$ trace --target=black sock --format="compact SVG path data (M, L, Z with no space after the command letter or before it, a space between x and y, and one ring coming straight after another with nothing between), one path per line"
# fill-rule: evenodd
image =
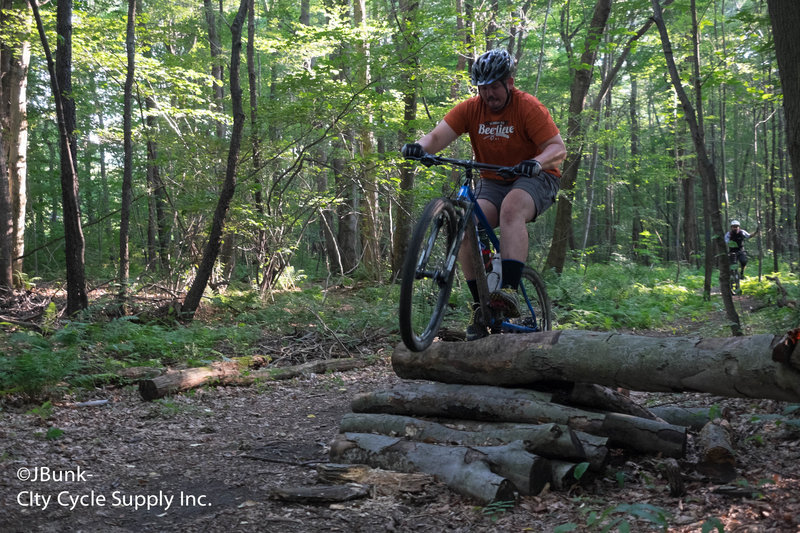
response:
M508 287L517 290L522 275L522 271L524 267L524 263L516 260L504 259L502 261L502 288Z
M475 280L467 280L467 285L473 297L474 302L479 302L480 300L478 291L477 286L477 281Z

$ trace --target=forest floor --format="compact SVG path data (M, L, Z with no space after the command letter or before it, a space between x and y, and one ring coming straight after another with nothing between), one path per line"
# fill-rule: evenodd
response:
M59 400L47 416L35 416L27 405L0 404L0 532L123 532L178 531L234 532L243 531L292 532L340 531L371 532L392 531L536 531L672 531L779 532L800 531L800 432L763 418L783 412L786 405L775 401L728 399L699 394L631 394L639 403L719 407L732 425L737 459L737 479L724 484L715 483L694 468L697 458L691 434L688 454L680 463L687 491L683 497L671 497L657 458L616 453L604 474L562 492L548 491L521 498L513 509L478 505L435 481L408 492L375 489L371 496L344 502L314 504L287 502L273 497L276 489L317 484L317 464L328 462L328 448L353 397L401 383L389 364L391 348L376 345L376 363L358 370L241 387L206 387L153 402L143 402L135 386L107 388ZM636 515L648 505L663 509L667 527ZM57 439L44 438L49 427L64 431ZM78 406L88 400L108 400L102 405Z

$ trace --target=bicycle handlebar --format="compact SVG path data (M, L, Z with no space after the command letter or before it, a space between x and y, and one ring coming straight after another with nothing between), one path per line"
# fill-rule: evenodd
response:
M431 154L426 154L419 158L409 157L408 159L419 161L427 166L448 164L462 167L467 169L484 170L493 171L505 178L512 178L518 173L513 169L516 167L503 166L479 162L472 160L453 159Z

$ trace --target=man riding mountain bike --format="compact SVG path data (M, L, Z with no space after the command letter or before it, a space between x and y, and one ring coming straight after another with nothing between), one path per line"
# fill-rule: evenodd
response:
M744 249L744 241L754 236L758 233L758 229L752 235L740 227L740 222L737 220L732 220L730 224L730 230L725 234L724 239L729 248L729 254L735 254L736 258L740 265L740 278L744 280L744 271L748 261L747 255ZM731 246L732 242L736 246Z
M456 104L434 128L415 143L403 145L403 156L416 159L439 152L465 133L469 134L475 161L504 166L514 166L518 177L508 180L490 172L483 172L475 190L478 202L492 227L500 227L501 239L500 254L502 258L502 287L491 294L492 305L511 318L520 316L516 293L528 252L527 222L531 222L554 203L559 189L559 166L566 156L566 149L558 129L546 107L535 97L514 87L515 59L503 48L483 53L474 63L470 71L472 84L478 87L478 95ZM458 258L473 298L473 316L467 331L467 339L472 340L487 335L485 328L475 327L475 315L479 300L478 290L467 247L462 245Z

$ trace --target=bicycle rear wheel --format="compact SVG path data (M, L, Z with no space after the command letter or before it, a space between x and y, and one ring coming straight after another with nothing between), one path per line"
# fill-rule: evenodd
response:
M513 332L546 331L551 330L551 306L544 282L539 273L535 270L525 266L523 270L518 290L520 317L508 320L504 324L504 329Z
M455 271L455 255L457 251L451 248L456 237L457 225L457 217L452 205L447 199L439 198L429 202L417 223L409 243L401 274L401 284L399 304L399 326L401 337L405 345L412 351L422 351L430 345L437 334L448 303Z

